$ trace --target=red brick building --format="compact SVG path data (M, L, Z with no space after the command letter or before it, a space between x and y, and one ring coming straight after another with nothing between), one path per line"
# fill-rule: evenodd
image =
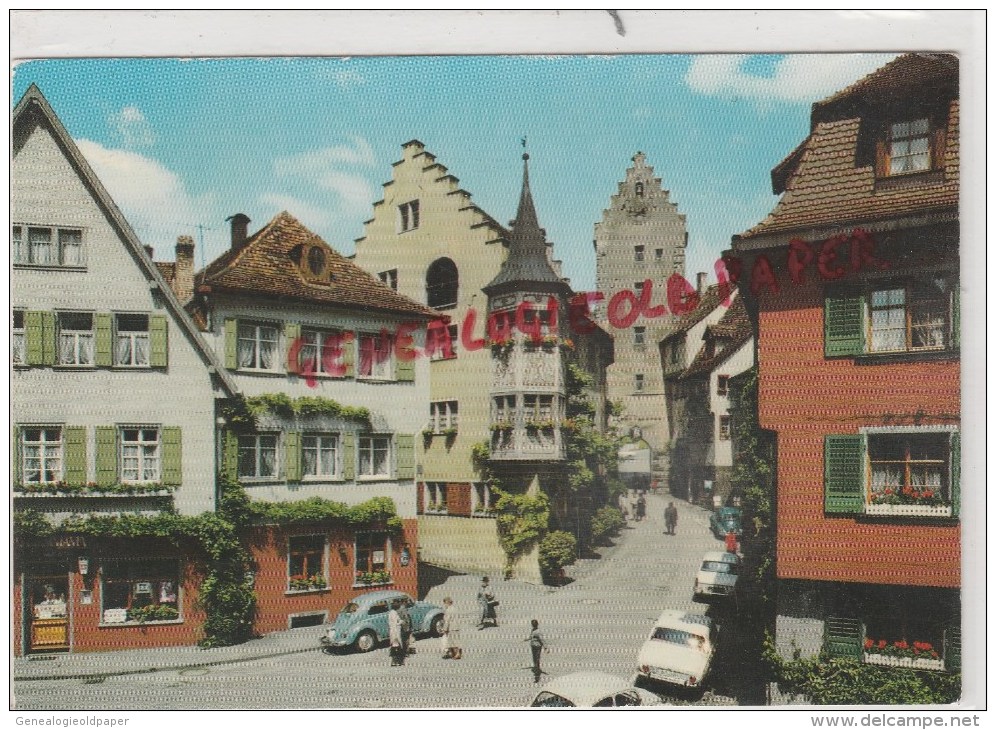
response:
M734 239L727 267L736 275L757 330L760 426L777 435L777 645L782 655L827 653L862 658L865 662L953 671L960 667L960 561L959 150L958 60L943 54L907 54L811 108L811 134L772 171L773 192L783 195L767 219Z

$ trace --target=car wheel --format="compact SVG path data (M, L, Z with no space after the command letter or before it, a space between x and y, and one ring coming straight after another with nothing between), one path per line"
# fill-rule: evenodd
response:
M377 644L377 636L373 631L365 630L358 635L354 643L354 644L358 652L368 652L375 648Z
M432 620L430 628L430 632L433 636L437 637L441 637L443 633L444 616L438 615Z

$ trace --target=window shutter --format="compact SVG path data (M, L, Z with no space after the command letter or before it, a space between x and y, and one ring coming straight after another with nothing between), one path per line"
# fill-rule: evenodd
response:
M25 362L29 365L41 365L46 364L43 357L43 339L44 335L43 312L27 311L24 316L25 326Z
M825 513L861 513L864 504L865 474L863 454L864 448L864 437L860 435L826 435L824 457L825 465Z
M288 355L287 362L287 372L296 374L300 371L299 363L298 350L294 347L294 343L301 337L301 327L299 323L287 322L284 327L284 337ZM321 358L321 352L317 355Z
M961 670L961 631L959 627L952 627L945 630L944 637L944 647L943 656L945 669L952 672L956 672Z
M410 382L415 380L415 359L405 361L397 358L395 358L395 372L397 381L401 381Z
M356 349L358 345L358 340L354 333L352 339L347 339L348 334L344 332L344 340L342 345L343 353L343 361L345 368L345 377L350 378L355 377L355 365Z
M68 484L75 485L87 484L87 466L86 431L85 427L67 427L63 429L64 449L64 472L63 477Z
M355 461L355 434L346 432L343 436L343 478L348 481L354 480L356 476Z
M825 353L827 357L860 355L864 352L864 300L860 293L838 293L826 296L824 309L825 345Z
M166 367L168 363L168 327L166 315L150 315L149 320L150 350L150 363L151 367Z
M960 512L960 432L955 432L951 434L950 453L951 465L950 470L951 488L952 516L958 516Z
M42 340L42 364L47 365L55 365L57 361L56 313L52 312L42 312L43 333Z
M851 618L844 618L828 617L824 624L824 652L831 657L860 659L863 652L863 626L859 620Z
M113 426L99 426L95 428L96 436L96 481L99 486L110 486L116 484L118 480L117 428Z
M887 139L879 139L876 143L876 152L875 169L876 177L884 177L889 175L889 151Z
M952 294L952 325L951 338L953 346L957 348L960 347L960 283L954 287Z
M94 315L94 364L99 367L109 367L113 365L113 317L111 313L101 312Z
M22 470L23 466L22 457L22 429L18 426L14 426L12 430L13 447L12 450L14 465L14 480L15 484L21 484L23 479Z
M225 343L225 367L230 370L237 370L237 341L238 323L236 319L225 319L224 325Z
M936 170L943 170L945 166L946 144L946 130L943 124L934 129L933 135L933 146L931 164L931 169Z
M301 470L301 438L299 432L290 431L285 434L286 462L286 472L285 476L288 481L296 482L300 481L302 477Z
M168 427L162 429L162 483L167 486L178 486L182 484L182 440L181 427Z
M234 433L230 431L226 431L224 435L222 462L222 470L224 475L230 479L237 480L238 476L238 463L239 451L238 436Z
M397 459L396 478L400 480L414 479L415 471L414 436L409 434L397 434L396 439Z

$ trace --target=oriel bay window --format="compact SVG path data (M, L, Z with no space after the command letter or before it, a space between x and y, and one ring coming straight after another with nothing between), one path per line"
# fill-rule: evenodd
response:
M959 345L960 312L957 285L949 278L938 276L878 283L866 291L833 291L826 297L824 314L825 334L825 354L829 356L926 352L952 349Z
M167 558L123 559L104 559L100 570L102 623L115 623L161 621L174 621L180 619L180 573L178 560Z
M960 432L944 429L921 431L900 429L896 430L869 431L858 435L828 435L825 440L825 512L830 513L855 513L917 517L952 517L958 515L960 500Z
M327 585L326 568L326 544L325 537L321 535L308 535L288 537L288 591L308 591L325 589Z
M430 403L430 427L433 433L439 434L444 433L452 433L456 431L458 424L458 401L442 401Z

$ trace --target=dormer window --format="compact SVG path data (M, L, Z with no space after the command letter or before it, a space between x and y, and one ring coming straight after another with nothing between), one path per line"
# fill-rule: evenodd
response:
M308 251L307 260L308 271L314 276L320 276L325 272L326 260L326 254L320 247L314 246Z
M931 169L930 132L930 127L928 118L921 118L912 121L895 123L890 126L889 143L889 175L925 171Z

